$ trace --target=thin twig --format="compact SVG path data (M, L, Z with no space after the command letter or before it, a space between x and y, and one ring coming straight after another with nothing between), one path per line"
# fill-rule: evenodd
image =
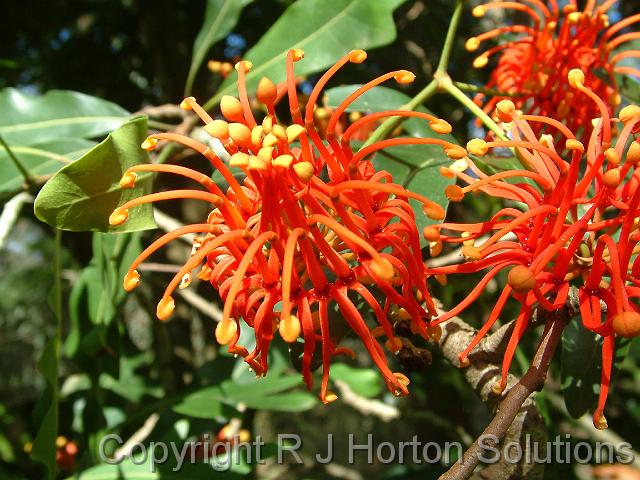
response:
M158 413L152 413L146 420L140 429L135 432L115 453L113 459L114 461L118 462L130 456L135 446L145 441L154 429L160 417Z
M223 313L216 303L210 300L207 300L199 295L195 291L188 289L178 289L178 293L190 304L202 313L212 318L217 322L222 321Z
M139 266L137 270L149 272L168 273L176 273L180 270L180 266L171 264L156 263L152 262L147 262L149 263L144 263Z
M34 180L28 170L17 157L2 136L0 136L0 143L7 153L9 157L25 180L26 183L29 188L29 190L34 191L36 190L36 185Z
M385 423L400 417L400 411L394 406L386 404L376 399L370 399L357 394L349 386L346 382L336 380L334 383L338 389L340 394L340 399L346 404L352 407L363 415L372 415L379 418Z
M161 105L153 106L148 106L143 108L133 115L146 115L149 117L161 119L174 118L179 118L183 119L190 115L187 111L174 104L165 104Z
M0 249L2 249L17 220L23 205L26 203L30 203L34 200L33 196L25 192L21 192L9 200L4 206L1 214L0 215Z
M518 97L523 95L521 93L513 92L515 93L504 92L489 88L466 83L462 82L454 81L454 85L461 90L472 93L481 93L492 96L503 97Z
M156 209L154 212L154 215L156 222L161 229L167 232L175 230L184 226L185 225L174 218L166 214L161 211ZM179 239L191 245L195 236L194 234L186 234L179 237Z

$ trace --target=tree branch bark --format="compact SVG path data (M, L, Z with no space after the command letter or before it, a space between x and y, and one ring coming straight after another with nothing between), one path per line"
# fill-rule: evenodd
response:
M513 375L509 376L506 396L502 399L492 391L492 387L499 379L504 351L513 327L513 322L505 325L482 341L469 357L471 365L464 370L465 378L482 400L496 414L483 432L466 451L461 459L441 476L439 480L458 480L471 478L508 480L523 478L531 479L542 478L545 466L535 462L526 462L528 448L532 446L526 442L527 436L543 448L546 444L546 428L536 406L534 393L543 387L550 363L570 314L566 308L555 313L540 312L540 320L545 320L545 329L530 368L519 381ZM475 330L459 318L454 318L444 324L439 346L444 356L455 365L459 365L458 354L464 350L475 334ZM515 463L506 462L504 458L474 474L484 447L497 445L487 440L496 438L504 444L515 442L523 449L522 461Z

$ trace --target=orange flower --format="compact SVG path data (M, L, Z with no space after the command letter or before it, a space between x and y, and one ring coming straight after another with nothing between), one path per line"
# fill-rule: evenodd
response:
M237 63L239 97L223 96L220 105L224 119L214 119L190 97L182 105L199 115L212 139L214 150L190 138L172 133L153 134L142 145L152 150L160 139L177 142L201 152L226 179L230 188L225 193L206 175L178 165L138 165L124 173L121 186L132 187L140 171L169 172L196 180L205 190L176 190L148 195L123 204L111 216L112 225L126 221L133 206L165 199L189 198L207 201L215 207L205 223L185 226L158 239L134 261L123 283L128 291L136 287L140 280L136 267L158 249L182 234L198 233L193 255L169 284L157 308L158 317L165 320L174 310L173 290L190 284L192 272L200 266L199 277L210 281L224 300L223 317L216 327L215 338L233 353L241 355L259 376L267 373L269 347L276 330L286 342L304 341L302 371L307 387L312 387L311 362L317 347L322 349L323 373L320 397L326 403L337 397L327 389L331 356L354 353L337 345L331 331L329 311L335 306L363 343L383 375L390 390L399 395L407 393L408 380L402 373L392 373L376 336L386 335L388 349L395 353L401 347L388 314L402 308L415 331L427 336L425 322L436 312L425 284L425 273L414 215L408 199L420 201L429 217L442 220L445 212L439 205L394 183L388 171L376 171L366 157L380 149L397 144L436 144L454 157L466 154L464 149L440 139L426 138L392 139L375 143L354 153L349 140L361 129L386 116L410 116L425 119L437 133L448 133L452 128L444 121L424 113L404 111L379 112L360 118L339 135L335 127L344 112L357 97L386 80L394 79L400 83L412 82L414 75L404 70L387 73L359 88L331 113L324 132L319 132L314 122L314 110L319 94L335 72L346 63L360 63L367 57L363 50L354 50L343 57L321 77L311 93L303 113L299 107L293 64L303 58L302 50L290 50L286 62L287 83L281 87L263 77L255 94L267 113L259 123L254 116L245 85L245 75L252 66L247 60ZM293 123L284 127L276 116L275 105L286 93ZM357 296L370 307L379 326L372 329L354 303ZM238 343L242 329L253 328L257 346L250 352ZM246 175L241 185L230 169L236 169ZM378 292L387 298L381 305L375 296Z
M562 121L574 132L584 129L584 139L588 138L591 128L591 120L599 115L597 106L591 102L585 102L564 81L571 69L578 68L585 72L587 82L598 97L604 100L611 114L620 101L615 73L640 75L640 70L619 64L623 59L640 56L640 51L631 49L614 55L615 49L626 42L640 38L639 32L621 34L624 28L640 21L640 13L611 25L607 13L616 0L605 0L599 6L595 0L588 0L583 10L579 11L575 0L571 0L564 8L560 9L555 0L527 0L522 2L504 1L495 1L478 6L473 9L474 16L481 17L491 9L500 8L524 13L532 22L528 25L515 25L500 27L469 39L465 45L469 51L476 51L484 41L507 34L518 37L488 49L474 60L474 67L481 68L488 64L491 56L500 55L497 64L491 74L487 87L513 95L512 99L517 108L529 113L550 117ZM491 112L503 97L497 95L485 102L485 94L479 94L475 100L480 105L484 104L485 111ZM535 125L535 134L543 132L543 125Z
M441 235L442 242L463 245L461 251L467 263L432 269L429 273L436 275L473 273L489 269L485 276L461 303L434 321L435 326L469 307L498 273L508 271L507 283L486 322L471 343L460 355L460 364L468 364L468 356L499 318L508 299L513 297L522 305L505 353L501 380L494 388L498 393L505 389L510 365L517 346L528 326L536 306L547 311L555 311L565 306L571 286L578 287L583 326L603 336L601 391L593 423L599 428L607 427L603 411L608 392L616 337L635 337L640 335L640 308L632 300L640 297L640 234L637 221L640 210L640 143L629 141L640 122L640 107L626 106L615 119L609 116L608 107L585 83L585 73L573 69L568 75L570 86L582 102L594 104L600 113L586 146L577 140L573 132L556 119L520 113L509 99L497 104L496 114L501 121L511 124L511 140L487 142L479 138L466 144L470 154L482 157L492 148L514 148L526 169L487 175L471 160L467 161L467 172L452 170L467 186L450 185L445 192L452 201L461 201L467 193L478 191L518 203L501 210L488 221L475 224L443 223L441 230L463 233L460 237ZM535 138L536 124L552 129L563 142L556 141L552 135ZM612 125L621 125L620 134L612 141ZM601 301L607 306L606 319L601 319Z

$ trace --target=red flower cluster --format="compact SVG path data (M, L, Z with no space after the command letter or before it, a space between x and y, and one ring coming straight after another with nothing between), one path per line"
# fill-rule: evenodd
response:
M555 0L526 0L521 2L497 1L478 6L473 9L474 16L482 17L491 9L500 8L523 13L531 19L531 25L519 25L503 26L468 39L465 47L470 51L476 51L483 41L508 34L510 39L486 51L475 59L474 66L479 69L487 65L491 56L499 54L498 62L492 72L487 87L512 95L516 107L528 113L546 116L563 121L573 132L584 131L584 139L588 138L591 128L591 119L599 115L595 105L581 100L580 95L569 89L564 80L571 69L578 68L585 72L587 82L591 88L608 106L610 115L620 101L614 73L640 75L640 70L619 64L623 59L640 56L640 51L631 49L614 55L615 49L625 43L640 37L638 32L620 34L624 28L640 21L640 13L611 25L607 13L617 0L607 0L598 5L595 0L588 0L583 10L579 12L576 0L572 0L561 10ZM485 103L485 110L490 113L504 97L496 96ZM475 100L481 106L485 101L485 94L479 94ZM533 125L536 134L542 133L542 125Z
M336 127L347 107L363 93L389 79L408 84L415 76L404 69L387 73L360 87L332 112L322 133L314 123L314 108L323 88L337 70L349 62L359 63L365 60L366 52L357 49L344 56L320 78L310 95L304 113L300 110L293 64L303 58L302 50L289 50L286 61L286 85L277 86L265 77L259 83L256 96L266 113L260 123L255 119L246 89L245 74L252 68L249 61L237 63L239 98L224 95L219 106L225 119L213 119L190 96L181 105L194 111L205 123L204 129L219 146L213 149L188 137L171 133L151 134L142 146L152 150L159 140L169 140L189 146L205 156L227 181L230 189L224 193L207 175L178 165L138 165L125 172L120 185L125 188L134 186L138 171L169 172L196 180L205 189L167 191L137 198L117 208L109 220L114 225L127 220L130 209L144 203L181 198L201 199L215 206L205 223L185 226L158 239L133 262L123 284L130 291L141 281L136 267L158 249L179 236L198 232L192 256L168 285L156 311L159 319L166 319L174 310L173 290L190 284L192 272L200 266L199 278L210 281L224 300L223 317L216 327L216 340L244 358L258 376L267 373L269 347L276 330L286 342L304 341L302 374L309 389L312 385L311 361L318 344L322 350L323 373L320 397L325 402L335 401L336 395L327 390L331 356L354 353L337 345L330 328L329 311L334 305L365 346L394 394L406 394L408 381L405 375L391 371L377 337L385 335L387 348L395 353L402 344L394 335L389 313L401 311L416 331L427 337L426 320L436 313L425 283L426 278L414 215L408 199L422 202L426 215L434 219L445 218L442 207L397 185L387 171L376 171L366 157L380 149L398 144L433 144L442 146L452 158L463 158L465 149L436 138L397 138L373 143L354 154L349 140L361 129L387 116L409 116L425 119L438 134L451 132L449 123L425 113L405 111L385 111L361 117L340 134ZM286 94L293 123L287 127L280 125L274 106ZM372 310L379 326L370 329L354 301L359 296ZM249 327L255 332L256 346L251 352L238 343L242 329ZM231 167L246 174L241 185L232 174ZM385 294L385 304L379 304L374 292ZM228 157L228 165L220 157Z
M637 300L640 296L640 233L637 226L640 213L640 144L631 137L640 123L640 107L634 106L624 107L617 118L610 118L608 105L585 85L585 76L581 70L573 70L567 75L576 100L595 104L600 113L587 144L583 145L570 129L556 119L520 113L510 100L502 100L497 105L496 114L501 121L511 124L511 141L486 141L479 139L470 140L466 148L471 155L484 156L490 149L503 147L513 149L526 169L506 171L488 176L472 161L468 159L466 172L453 171L467 186L450 185L446 192L451 201L461 201L465 194L478 191L513 202L486 222L471 224L443 223L440 229L462 233L460 237L442 235L441 240L453 244L460 244L465 263L430 270L432 274L462 274L488 270L485 276L460 304L433 322L438 325L467 308L499 272L508 270L508 280L486 322L460 357L461 364L468 364L468 355L497 320L509 298L513 297L522 305L504 357L501 382L493 388L500 393L506 386L507 374L516 348L530 321L535 306L552 312L565 306L571 286L578 287L583 326L603 336L601 391L593 423L599 428L607 427L603 411L609 387L615 338L640 336L640 315ZM535 136L536 125L550 127L564 142L555 141L552 135ZM612 131L620 130L612 147ZM601 301L606 307L606 316L602 319Z

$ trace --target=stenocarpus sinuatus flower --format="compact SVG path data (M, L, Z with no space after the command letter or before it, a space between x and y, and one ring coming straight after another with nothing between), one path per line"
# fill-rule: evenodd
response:
M346 54L318 80L303 111L299 104L293 65L304 57L302 50L289 50L286 60L286 85L277 86L265 77L259 83L256 95L266 114L258 122L252 110L244 78L253 65L245 60L237 63L238 97L223 96L219 105L224 119L214 119L190 96L181 106L196 113L205 124L204 130L225 148L215 150L188 137L172 133L151 134L141 146L152 150L160 139L176 142L202 153L224 177L230 186L225 192L206 175L182 166L153 164L134 166L125 172L121 184L124 189L133 185L139 171L168 172L190 178L204 189L167 191L140 197L117 208L111 216L112 225L125 222L134 206L160 200L186 198L204 200L215 207L206 221L170 232L154 242L132 264L123 283L128 291L136 287L140 280L136 267L163 245L183 234L198 234L192 256L169 283L156 311L159 319L167 319L174 309L173 290L190 284L192 272L200 266L199 277L210 281L224 300L223 316L215 331L216 339L233 353L241 355L259 376L267 372L269 347L276 330L286 342L304 341L302 372L309 389L312 385L311 364L315 349L321 348L323 372L320 396L323 402L333 401L337 396L327 389L331 356L354 353L337 345L330 328L329 312L334 305L363 343L394 394L401 395L407 392L408 377L391 371L377 337L385 335L387 348L395 353L402 343L394 335L390 312L401 312L415 331L427 337L426 322L435 312L427 287L414 215L408 199L423 203L425 214L434 219L443 219L444 211L439 205L394 183L388 171L375 171L367 157L380 149L401 144L439 144L453 159L466 155L465 149L437 138L395 138L374 143L354 153L349 140L361 129L390 115L423 118L438 134L452 131L448 123L429 114L407 111L385 111L364 116L339 133L335 128L348 106L362 94L384 81L395 79L399 83L410 83L415 76L404 69L387 73L358 88L333 111L322 133L314 125L314 107L325 85L343 64L364 62L367 53L359 49ZM275 105L285 94L288 98L292 122L289 126L282 125L275 111ZM249 327L255 332L256 346L250 353L239 341L241 329ZM378 326L371 328L354 302L359 297L371 308ZM231 172L235 169L246 176L240 183ZM375 298L376 291L387 297L382 304Z
M635 68L620 64L624 59L640 57L640 51L633 49L615 52L622 45L640 37L638 32L624 32L625 28L640 21L640 13L611 24L607 13L618 0L608 0L600 2L593 0L586 1L583 9L579 10L576 0L571 0L561 9L555 0L525 0L521 1L495 1L476 6L473 10L474 16L481 17L494 8L519 12L529 18L530 22L526 25L516 24L500 27L467 40L466 46L469 51L478 50L482 42L498 37L510 38L485 51L474 60L474 67L481 68L488 64L492 56L499 57L486 86L499 92L514 95L512 99L517 108L531 114L543 115L562 121L576 134L583 128L582 140L588 138L591 128L591 119L599 115L597 107L592 103L582 101L580 95L569 88L564 80L571 69L580 68L585 74L587 84L607 106L610 114L620 101L615 73L640 75L640 71ZM497 103L506 97L495 96L485 103L485 95L481 94L476 97L477 104L484 105L487 112L492 112ZM544 125L532 125L536 134L542 133Z
M507 141L471 140L467 145L468 153L481 158L491 149L503 147L514 149L523 164L523 170L509 170L491 175L486 174L469 158L466 171L451 170L466 186L451 185L445 190L450 200L460 202L467 193L480 192L507 200L510 204L485 222L469 224L443 223L439 232L442 242L461 245L461 253L466 261L461 264L432 269L430 273L440 275L473 273L488 270L484 277L462 302L432 322L438 325L470 306L494 277L501 271L508 271L507 282L487 320L471 343L460 355L460 364L468 364L468 356L499 318L508 299L513 297L522 304L505 353L501 380L493 389L498 392L504 390L511 361L518 343L527 328L535 308L554 311L564 307L571 287L578 288L582 325L603 337L601 390L593 422L599 428L607 427L603 411L609 387L615 338L640 336L640 316L636 299L640 296L640 274L638 218L640 214L640 145L632 137L640 122L640 108L634 105L623 108L617 118L610 118L608 105L585 84L585 74L575 68L567 75L576 99L594 104L599 112L587 144L583 145L570 129L556 119L519 112L511 100L498 101L496 113L499 120L510 126L511 139ZM537 138L535 124L547 126L554 133ZM606 306L606 315L602 319L601 302ZM459 232L461 236L449 236L444 232Z

